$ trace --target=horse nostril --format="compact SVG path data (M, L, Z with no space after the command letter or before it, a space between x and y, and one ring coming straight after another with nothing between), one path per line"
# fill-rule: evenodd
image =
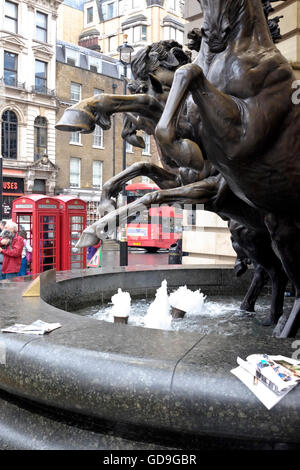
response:
M223 35L223 37L227 37L231 31L231 27L232 26L228 25L223 29L222 33Z

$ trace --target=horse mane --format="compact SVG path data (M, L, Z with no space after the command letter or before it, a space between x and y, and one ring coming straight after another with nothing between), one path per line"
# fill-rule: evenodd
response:
M149 77L149 73L152 73L160 67L166 68L170 70L175 70L180 66L184 65L190 62L190 57L189 53L184 52L182 46L177 42L173 40L163 40L146 47L138 51L131 64L131 69L135 79L146 81Z

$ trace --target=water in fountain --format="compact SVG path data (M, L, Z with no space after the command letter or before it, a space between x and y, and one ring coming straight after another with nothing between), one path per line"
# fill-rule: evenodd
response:
M161 287L157 290L155 299L148 308L146 316L144 318L144 325L148 328L163 329L167 330L171 328L172 317L170 311L170 306L167 289L167 281L165 280L161 283Z
M206 298L203 293L200 292L200 290L192 291L185 286L180 286L176 291L171 294L169 299L171 306L183 311L190 315L194 315L201 314L203 307L205 299Z
M129 293L127 292L123 292L121 288L118 288L118 293L114 295L111 299L113 306L111 310L111 312L112 316L123 317L128 317L130 313L131 309L131 298Z

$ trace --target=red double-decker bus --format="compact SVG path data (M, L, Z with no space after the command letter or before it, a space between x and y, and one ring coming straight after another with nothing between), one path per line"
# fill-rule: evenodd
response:
M156 252L159 248L167 249L179 239L182 237L182 210L177 207L161 205L163 206L151 208L142 212L131 222L127 224L127 236L128 246L135 247L140 247L145 249L149 252ZM125 188L126 192L127 204L148 193L159 190L159 187L154 184L142 183L129 184Z

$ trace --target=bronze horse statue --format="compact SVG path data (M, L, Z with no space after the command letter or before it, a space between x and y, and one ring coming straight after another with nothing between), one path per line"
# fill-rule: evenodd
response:
M299 214L300 202L300 107L294 104L292 99L294 76L291 67L272 42L260 0L199 0L204 14L202 29L203 38L200 51L194 63L185 65L176 71L166 106L156 129L156 136L163 146L167 147L175 160L181 157L177 150L184 147L183 140L176 129L176 118L183 104L187 103L187 118L194 115L196 106L199 119L198 133L201 138L195 140L192 146L187 139L184 144L188 148L185 159L187 165L200 166L205 155L220 172L235 195L240 199L261 211L271 236L273 246L281 260L285 270L296 290L296 298L292 312L288 317L282 317L275 332L282 337L292 336L298 328L300 305L300 218ZM192 104L186 102L192 99Z
M212 108L212 117L217 120L206 126L206 112L210 118L209 111L205 106L198 106L201 100L198 96L200 87L197 83L198 91L190 84L198 80L199 65L195 64L187 65L181 68L176 72L174 81L172 85L171 93L157 129L156 135L160 142L163 149L167 155L172 155L168 162L171 167L181 168L184 167L190 168L194 171L202 171L205 164L204 158L209 158L225 177L234 193L245 202L252 205L255 204L248 197L238 191L233 179L228 176L222 165L218 164L218 160L211 156L211 149L214 145L218 151L218 143L223 135L222 133L226 134L227 147L224 142L224 148L220 149L228 159L228 155L229 148L232 153L233 161L237 160L238 151L240 144L236 138L237 130L243 127L239 120L238 111L244 111L243 107L239 108L240 104L235 98L233 93L230 97L225 96L224 92L220 93L217 88L213 90L213 85L201 78L207 88L202 97L204 101L206 94L213 104ZM134 100L124 100L124 96L120 106L118 107L118 111L125 111L142 112L142 106L147 107L146 112L144 109L144 116L148 119L156 121L161 115L162 109L161 102L152 97L150 100L143 97L138 99L138 107L132 105ZM96 114L98 122L104 127L107 125L108 117L103 111L105 103L102 102L100 108L97 102L89 100L89 103L84 103L84 110L87 116L86 121L81 127L88 130L92 129ZM187 138L183 138L187 130L180 131L180 120L176 119L176 126L173 118L178 118L179 110L182 111L182 101L185 102L187 121L191 123L193 131L189 137L187 132ZM213 65L215 56L223 53L226 48L226 41L222 39L219 42L225 42L225 49L223 43L219 44L215 37L210 46L209 56ZM237 2L218 2L218 8L226 8L223 6L235 3L234 14L228 15L236 29L241 23L238 13ZM256 26L264 25L264 34L260 36L260 41L264 40L271 43L269 35L263 15L262 9L260 8L261 17ZM212 130L213 125L219 124L219 129L216 133L216 135L210 136L211 142L207 142L208 133L206 127ZM243 100L247 98L247 93L253 93L255 97L255 90L249 87L244 92ZM221 106L224 115L217 117L218 106ZM178 78L180 83L184 85L179 91L179 96L176 96L178 89ZM238 78L231 84L238 90ZM226 88L224 79L222 83L218 83L220 88ZM283 66L285 76L287 72L288 66ZM229 36L230 27L228 25L226 36ZM203 46L202 44L199 55L202 55ZM70 126L67 130L74 130L74 127ZM204 36L207 37L207 32L203 30ZM258 87L257 78L254 85ZM172 93L174 101L170 100ZM188 100L182 99L188 95ZM251 9L246 11L254 13ZM229 122L233 129L230 130ZM269 83L273 86L273 80ZM192 188L180 188L188 190ZM245 35L241 34L243 40ZM190 76L196 73L195 77ZM176 90L176 80L177 81L177 92ZM237 151L236 155L232 150ZM251 67L248 72L252 72ZM185 81L181 81L185 76ZM257 137L252 134L252 138ZM241 166L239 162L236 166ZM253 67L255 73L256 67ZM267 76L266 70L263 70ZM202 115L204 110L204 117ZM207 193L207 186L205 190ZM255 205L260 208L258 204Z

